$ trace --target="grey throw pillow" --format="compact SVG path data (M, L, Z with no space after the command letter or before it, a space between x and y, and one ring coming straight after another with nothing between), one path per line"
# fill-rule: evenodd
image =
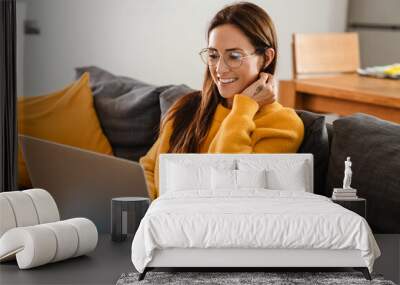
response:
M187 94L188 94L197 90L192 89L186 85L184 84L180 84L182 85L175 85L165 86L167 87L160 95L160 101L161 117L165 117L164 116L175 101Z
M159 95L167 87L158 87L132 78L121 76L117 76L96 66L76 68L76 77L87 71L90 75L91 85L94 97L94 105L102 127L105 134L109 140L114 152L116 156L136 161L142 156L146 154L157 138L160 119Z
M375 117L363 114L357 114L339 119L333 122L333 129L334 133L332 142L328 173L328 186L331 194L333 187L342 187L344 175L344 162L347 156L351 156L353 173L351 187L358 189L358 196L367 199L367 219L374 232L379 233L400 233L400 125L379 119Z
M297 153L309 153L313 154L314 160L314 194L327 195L325 191L326 187L326 174L328 166L329 156L329 146L328 135L324 116L319 114L301 110L296 110L296 112L302 120L305 128L304 138L300 147Z
M101 83L107 83L111 81L115 81L120 82L121 86L126 85L127 90L132 87L135 88L154 86L136 79L124 76L117 76L113 74L108 71L96 66L88 66L86 67L79 67L75 68L76 78L80 78L85 72L89 72L90 76L90 84L92 85L92 89L102 87Z

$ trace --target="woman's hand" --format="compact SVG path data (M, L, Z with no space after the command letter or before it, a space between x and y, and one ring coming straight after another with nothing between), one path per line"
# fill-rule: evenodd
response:
M265 105L270 104L277 100L277 94L276 81L273 75L268 73L261 72L259 75L259 79L254 82L244 90L241 94L248 96L252 98L259 104L260 108Z

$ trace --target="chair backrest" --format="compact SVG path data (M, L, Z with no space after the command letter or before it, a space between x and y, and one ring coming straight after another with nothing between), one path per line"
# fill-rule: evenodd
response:
M180 177L185 176L185 173L180 173L177 175L171 172L177 163L187 169L202 167L208 168L212 167L221 169L258 170L277 171L281 177L277 177L278 180L292 180L292 185L299 181L304 182L304 191L313 193L313 154L302 154L295 153L291 154L161 154L159 158L159 190L160 196L170 190L168 187L170 181ZM209 179L209 175L205 175L205 179ZM279 190L291 190L284 188Z
M59 221L60 217L57 205L50 193L45 190L36 188L37 189L30 189L22 191L13 191L0 193L0 215L1 219L0 228L0 237L9 230L16 227L22 227L31 226Z
M293 77L296 78L319 74L356 72L360 65L359 45L358 34L356 33L327 33L301 34L295 33L293 36L292 48L293 54Z

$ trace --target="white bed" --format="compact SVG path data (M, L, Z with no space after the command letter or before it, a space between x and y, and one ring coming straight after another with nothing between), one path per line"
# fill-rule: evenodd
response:
M366 278L370 278L374 260L381 254L366 220L356 214L332 202L328 198L313 194L313 155L304 154L164 154L160 157L160 197L153 202L142 221L132 243L132 261L137 270L142 273L140 279L144 278L145 272L154 267L346 267L361 268Z

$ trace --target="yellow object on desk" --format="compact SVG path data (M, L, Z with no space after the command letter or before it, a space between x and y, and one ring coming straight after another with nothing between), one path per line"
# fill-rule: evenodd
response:
M362 69L361 68L357 69L357 73L364 76L370 76L379 78L383 78L400 79L400 63L395 64L383 66L379 66L369 67Z
M385 72L383 73L388 75L397 77L400 76L400 64L395 64L393 65L389 68L384 71Z

